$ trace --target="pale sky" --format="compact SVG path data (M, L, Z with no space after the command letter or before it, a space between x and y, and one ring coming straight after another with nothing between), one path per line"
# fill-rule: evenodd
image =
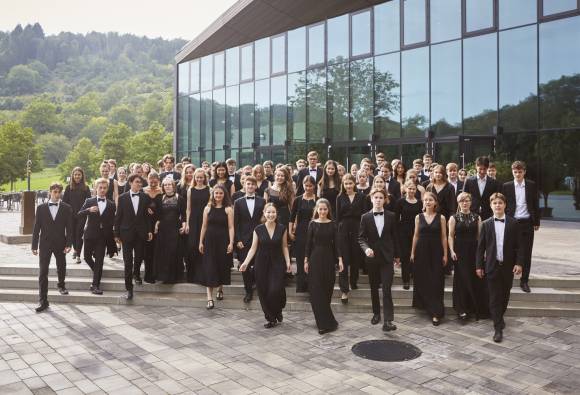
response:
M110 32L129 33L152 38L159 37L170 39L174 38L193 39L233 4L237 0L94 0L0 0L0 31L10 31L18 24L26 25L37 22L41 24L46 34L50 35L65 31L76 33L99 32Z

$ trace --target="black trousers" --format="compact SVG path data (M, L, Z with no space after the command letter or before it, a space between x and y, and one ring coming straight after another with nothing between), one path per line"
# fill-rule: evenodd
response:
M49 266L52 255L54 255L56 260L58 281L58 288L65 288L66 264L66 257L64 252L64 248L57 250L45 247L40 247L39 252L39 302L47 302L48 286L48 280Z
M92 286L98 288L100 287L101 277L102 279L103 266L106 248L106 242L104 236L98 238L90 239L86 239L84 242L85 247L84 252L84 259L89 266L93 272L93 277Z
M249 264L247 268L242 274L244 285L245 292L248 294L252 294L255 283L254 266L254 259ZM238 260L240 265L243 263L250 249L251 245L250 246L246 246L242 249L238 249L236 248Z
M132 278L134 274L139 276L140 272L140 267L143 260L145 242L146 241L136 236L131 241L122 241L122 249L124 265L125 286L127 291L133 291L133 283Z
M72 247L74 252L80 255L83 245L83 236L84 230L85 220L81 220L75 215L72 216L73 226L73 243Z
M487 274L487 281L489 293L489 304L490 316L494 324L494 329L499 330L504 324L504 319L503 317L507 309L514 276L513 271L513 266L509 265L501 265L497 264L495 271L491 275Z
M352 223L352 221L345 221L341 224L340 235L340 240L342 244L341 250L344 268L342 272L339 272L339 286L342 293L349 293L349 282L351 287L357 285L359 277L359 271L364 260L364 256L358 242L358 223Z
M523 269L521 279L521 283L528 283L531 266L532 251L534 240L534 226L531 219L518 219L517 221L519 237L520 237L520 247L523 251L523 263L522 261Z
M392 284L394 275L394 271L392 262L385 262L380 255L379 255L374 258L366 258L366 264L368 272L371 291L371 297L373 314L380 314L380 303L378 291L379 286L382 282L383 304L383 313L385 321L392 321L394 318L394 309L391 291Z

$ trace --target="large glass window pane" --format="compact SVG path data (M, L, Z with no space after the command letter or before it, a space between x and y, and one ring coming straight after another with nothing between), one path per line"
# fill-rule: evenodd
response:
M462 121L461 78L461 41L454 41L452 42L431 46L431 117L432 127L437 135L456 134L461 133Z
M225 160L225 151L222 149L216 149L213 153L213 161L220 162L226 161Z
M190 96L189 97L189 133L190 149L197 151L200 145L200 121L201 123L200 114L200 94L195 94ZM198 165L196 162L196 166Z
M540 86L541 124L543 128L580 127L580 44L580 16L579 16L546 23L540 25Z
M342 62L349 59L349 17L348 14L327 20L327 25L328 43L327 50L328 52L327 59L329 63Z
M352 17L352 57L366 55L371 53L371 14L370 10L351 15Z
M432 43L440 42L455 39L461 37L461 0L430 0L430 28L431 30L430 39Z
M214 54L214 87L220 87L224 86L225 82L225 54L223 52Z
M426 23L426 0L405 0L403 4L404 20L403 19L404 27L404 45L410 45L424 42L427 40Z
M400 86L400 53L394 53L375 57L375 130L381 138L396 138L400 137L401 130L400 117L400 104L401 99Z
M269 77L270 75L270 38L265 38L255 42L254 46L255 56L255 78L256 80Z
M286 139L287 111L287 87L286 75L271 78L271 106L272 128L272 145L283 145Z
M464 80L464 133L483 134L491 133L491 129L497 122L497 37L495 33L464 40L464 66L463 70Z
M395 0L375 6L374 11L374 38L375 54L378 54L400 50L400 28L399 24L400 18L399 0Z
M189 129L189 96L183 96L178 98L178 111L177 134L177 148L178 152L187 152L189 149L189 137L188 133Z
M216 149L222 149L226 142L225 133L225 89L221 88L213 91L213 108L214 130L214 145Z
M178 95L185 95L189 94L190 90L190 62L187 62L178 64Z
M307 109L308 131L308 138L310 143L320 143L326 135L326 69L324 68L315 69L309 70L307 74Z
M308 65L311 66L321 64L325 62L325 23L320 24L308 27Z
M208 91L201 94L201 124L200 128L201 134L201 146L206 150L211 150L213 145L213 119L212 112L213 108L212 97L212 92Z
M239 141L240 137L239 128L239 86L228 87L226 91L226 143L230 145L233 148L238 148L240 145Z
M546 16L556 14L573 10L575 10L578 6L577 0L543 0L543 15Z
M241 143L242 147L251 147L254 140L254 119L255 115L254 92L254 83L246 83L240 85L240 116L241 138Z
M349 139L349 75L349 63L342 63L328 67L328 104L329 122L332 141L348 141Z
M538 120L537 93L537 26L524 27L501 32L499 37L500 53L499 59L500 97L500 123L506 131L529 130L536 129Z
M201 61L201 90L204 91L211 90L213 86L213 58L212 54L202 58Z
M288 138L295 142L306 142L306 73L304 72L288 74Z
M499 25L500 29L508 28L537 22L537 8L536 1L524 0L499 0Z
M240 73L240 54L239 47L237 47L226 50L226 83L228 86L235 85L239 83Z
M403 137L416 136L423 136L425 131L429 125L429 49L426 47L416 49L402 52L402 117Z
M352 88L351 114L353 126L353 140L368 140L373 133L374 117L374 100L373 77L374 71L372 58L369 58L351 62L351 90Z
M191 62L190 77L190 88L192 93L195 93L200 91L200 62L199 60L195 60Z
M494 0L465 0L465 28L466 32L473 32L494 27L494 5L493 7Z
M402 146L402 160L406 168L408 169L412 168L412 162L416 159L420 159L427 152L425 144L407 144Z
M253 80L253 46L254 45L251 44L241 47L241 77L240 77L242 81Z
M306 28L302 27L294 30L288 31L287 35L288 43L288 53L292 56L288 56L288 73L305 70L306 66Z
M285 34L283 34L272 38L271 42L272 52L272 74L284 73L286 70L286 38Z
M270 143L270 82L269 78L264 80L256 81L255 86L255 93L256 115L255 123L259 138L259 144L262 146L271 144Z

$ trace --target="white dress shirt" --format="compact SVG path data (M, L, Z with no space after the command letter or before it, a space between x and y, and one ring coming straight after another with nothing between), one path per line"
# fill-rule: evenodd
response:
M452 181L450 178L448 181L454 188L455 193L457 194L457 189L458 183L456 179L456 181Z
M516 203L515 215L514 215L516 219L526 219L530 217L530 214L527 208L526 196L525 181L524 179L521 184L514 180L515 197Z
M255 195L247 195L245 200L246 200L247 207L251 217L253 217L254 210L255 206ZM246 199L249 197L253 197L253 199Z
M235 180L235 174L229 174L228 177L230 181L234 182Z
M503 261L504 257L503 256L504 238L505 228L505 221L506 218L504 214L503 218L495 217L494 215L494 226L495 230L496 246L496 259L499 261ZM505 220L504 222L498 221L495 220L496 218Z
M309 168L309 172L310 176L312 176L316 181L317 173L317 168L311 169L313 168Z
M478 175L477 180L478 186L479 188L480 196L483 196L484 190L486 185L487 177L481 178Z
M60 199L57 203L57 205L50 205L50 203L55 203L49 201L49 210L53 220L55 220L59 207L60 203Z
M102 215L102 214L106 208L106 202L106 198L101 198L97 197L98 208L99 210L99 214ZM104 201L99 201L99 199L105 199Z
M379 237L383 235L382 234L384 226L384 211L374 211L373 209L373 214L374 220L378 233ZM378 212L382 213L382 215L374 215L375 213L379 213Z
M131 191L130 190L132 203L134 209L135 215L137 215L139 204L139 197L138 193L133 196L133 192Z

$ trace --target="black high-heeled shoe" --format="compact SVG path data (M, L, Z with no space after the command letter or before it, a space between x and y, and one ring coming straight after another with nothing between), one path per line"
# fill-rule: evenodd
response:
M264 327L268 329L272 328L276 326L276 322L266 322L268 323L264 324Z
M216 299L221 301L222 299L223 301L223 291L217 291L216 295Z
M209 310L214 308L214 301L212 300L208 300L207 303L206 309L208 309Z
M278 316L277 314L276 320L280 323L284 322L283 321L283 314L281 313L280 312Z
M432 321L433 326L439 326L440 324L440 320L434 317L433 316Z

